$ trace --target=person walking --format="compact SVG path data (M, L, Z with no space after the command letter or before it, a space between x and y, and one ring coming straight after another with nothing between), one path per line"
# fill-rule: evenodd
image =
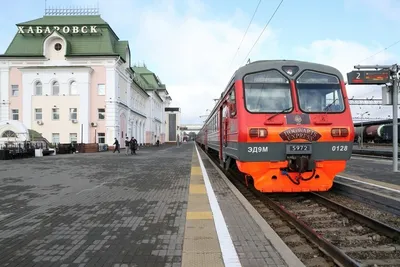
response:
M137 146L137 141L133 136L131 139L131 154L136 154Z
M126 137L125 143L126 151L126 155L128 155L130 150L130 141L128 137Z
M120 152L119 145L120 147L119 142L116 137L115 139L114 137L115 141L114 143L113 146L114 144L114 149L113 153L115 153L117 150L119 154Z

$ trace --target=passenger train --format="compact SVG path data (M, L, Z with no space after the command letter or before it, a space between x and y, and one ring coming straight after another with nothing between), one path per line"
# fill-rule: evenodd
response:
M196 137L196 141L206 152L217 154L221 165L227 170L235 167L247 177L253 179L254 187L261 192L284 192L327 191L332 187L334 176L345 169L347 160L351 158L354 135L354 128L343 76L338 70L330 66L307 62L288 60L261 60L238 68Z

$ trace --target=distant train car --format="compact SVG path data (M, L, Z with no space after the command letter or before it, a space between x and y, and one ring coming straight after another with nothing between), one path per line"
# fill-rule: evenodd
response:
M279 60L265 60L247 64L236 71L196 138L196 142L208 152L218 154L222 166L227 169L236 167L248 177L252 178L256 189L263 192L285 192L326 191L331 188L335 175L344 170L347 162L351 156L354 137L354 128L346 90L342 75L337 69L329 66L307 62Z
M357 143L359 135L361 138L361 130L363 133L363 140L364 142L385 143L392 143L393 141L393 125L391 124L383 124L381 125L364 126L362 127L360 126L355 128L355 132L354 141ZM398 125L399 129L398 131L400 131L400 124L399 127ZM400 142L400 138L399 136L399 140Z

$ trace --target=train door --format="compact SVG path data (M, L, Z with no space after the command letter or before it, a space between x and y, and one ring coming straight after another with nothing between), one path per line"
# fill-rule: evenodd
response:
M229 123L228 116L228 108L227 101L225 101L221 107L219 112L220 116L219 120L220 136L220 158L221 162L224 162L226 158L226 153L225 148L227 147L228 143L228 121Z

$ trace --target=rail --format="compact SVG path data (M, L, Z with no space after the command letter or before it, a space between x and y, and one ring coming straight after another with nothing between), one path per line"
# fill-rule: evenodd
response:
M245 182L244 176L233 170L226 171L219 164L215 157L207 154L210 158L228 177L237 188L245 195L249 198L249 194L254 196L257 200L252 203L261 202L278 214L310 242L316 246L322 253L336 264L340 266L354 266L375 265L388 264L391 266L400 266L400 255L396 252L390 257L386 255L394 250L397 251L400 247L398 243L400 239L400 230L364 215L347 207L322 196L318 193L289 194L271 194L267 195L256 190ZM360 233L356 232L350 234L349 230L345 230L346 227L338 227L339 230L336 237L332 243L329 230L324 228L312 227L313 223L313 219L306 220L307 216L316 220L318 218L329 218L324 223L320 222L321 226L327 223L333 224L335 221L343 221L343 224L351 225L356 229L362 229ZM376 233L368 233L373 237L382 235L386 237L377 242L383 246L374 247L374 239L371 246L363 244L363 239L366 236L364 232L372 231ZM352 235L353 240L357 240L356 243L342 249L333 243L341 242L347 243L347 235ZM360 258L357 253L365 253L367 259ZM328 217L329 211L335 211L333 217ZM301 214L303 208L308 211L308 215ZM265 212L265 207L258 210L261 213ZM368 253L369 248L372 252ZM321 205L326 208L321 208ZM319 209L315 207L318 205Z

